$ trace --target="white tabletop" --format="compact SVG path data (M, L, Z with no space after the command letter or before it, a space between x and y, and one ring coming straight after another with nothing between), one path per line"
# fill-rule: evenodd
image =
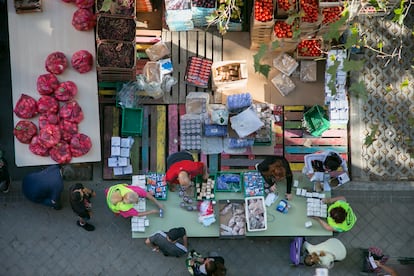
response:
M57 76L60 82L71 80L78 86L78 94L75 98L83 110L84 119L79 125L79 132L88 135L92 141L92 148L89 153L81 157L71 159L71 163L92 162L101 161L99 109L96 66L92 71L84 74L79 74L70 65L70 59L73 53L79 50L88 50L95 58L95 36L93 30L85 32L77 31L72 25L72 15L77 9L74 3L69 4L59 0L46 0L42 1L43 12L16 14L13 0L8 0L8 15L10 46L10 55L13 101L14 107L23 92L38 100L40 96L36 89L36 82L39 75L46 74L45 63L46 57L51 53L57 51L63 52L68 59L69 65L63 74ZM32 154L29 150L28 145L20 143L15 137L15 160L18 167L38 165L56 164L50 157L43 157ZM14 125L20 120L15 114L14 116ZM38 117L31 119L37 126Z

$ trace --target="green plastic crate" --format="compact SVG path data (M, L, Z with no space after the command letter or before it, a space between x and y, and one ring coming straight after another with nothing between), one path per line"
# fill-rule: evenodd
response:
M312 106L309 110L304 113L303 121L303 125L309 133L313 136L321 136L322 133L330 128L330 122L327 114L323 107L319 105Z
M121 135L124 136L140 136L142 133L143 113L143 109L141 108L122 108L122 120Z
M242 192L242 187L243 183L242 174L241 172L223 171L221 171L216 174L215 183L215 192ZM228 181L221 183L220 180L223 175L229 176L230 175L238 178L238 182Z

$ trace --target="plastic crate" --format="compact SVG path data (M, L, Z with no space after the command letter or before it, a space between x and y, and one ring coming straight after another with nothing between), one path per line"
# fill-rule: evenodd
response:
M168 194L168 188L167 184L163 179L165 175L166 174L162 174L153 172L148 172L146 175L147 192L153 192L153 196L158 200L167 200Z
M141 108L123 108L122 111L122 119L121 134L124 136L140 136L142 133L143 113L143 109Z
M240 172L230 172L232 171L225 172L221 171L216 174L215 188L215 192L241 192L242 190L242 176Z
M195 189L194 191L196 200L214 200L215 198L215 175L209 175L208 181L207 182L202 179L204 178L200 175L195 178Z
M263 196L257 196L255 197L251 197L245 198L245 204L246 216L247 228L248 232L264 231L267 230L267 210L264 204L265 200Z
M327 114L323 107L318 105L312 106L309 110L304 113L303 121L303 125L309 133L313 136L319 136L325 131L330 128L330 122Z
M247 171L249 172L244 172L242 175L244 190L244 196L246 197L259 196L264 196L264 185L265 181L260 172L258 171Z

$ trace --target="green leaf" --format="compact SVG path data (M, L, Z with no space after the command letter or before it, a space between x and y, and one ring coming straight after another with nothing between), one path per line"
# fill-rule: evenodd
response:
M343 65L343 71L347 72L354 71L359 71L364 67L365 61L366 60L344 60Z
M386 86L385 89L386 92L391 92L393 90L393 86L390 84Z
M371 131L369 135L365 137L364 145L366 146L370 146L376 139L375 137L378 130L379 126L378 124L374 124L372 127Z
M105 12L110 11L111 6L112 4L112 0L104 0L102 6L100 10L101 11Z
M409 85L409 81L410 80L406 79L400 84L400 89L407 88Z
M365 84L363 81L358 81L360 82L353 82L349 88L349 90L355 97L359 98L366 99L368 95Z
M338 71L338 68L340 64L340 61L335 60L333 64L334 65L329 66L326 70L326 72L332 76L336 76L336 72Z
M271 45L271 49L274 50L280 47L279 41L275 40L276 41L272 41Z
M383 42L381 41L379 41L377 45L377 48L380 50L378 51L382 51L383 47Z
M393 114L392 114L388 116L388 120L391 122L395 122L397 118L397 116Z
M262 58L264 57L266 53L268 48L267 45L262 43L259 48L258 52L253 56L254 62L254 68L256 73L258 73L263 74L267 79L268 77L268 75L272 67L266 64L262 64L260 63Z

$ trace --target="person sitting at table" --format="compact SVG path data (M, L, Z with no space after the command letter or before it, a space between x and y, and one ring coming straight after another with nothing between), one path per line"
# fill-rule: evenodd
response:
M207 168L203 162L198 162L194 161L193 157L190 152L184 151L173 153L167 157L167 169L165 179L169 186L170 191L176 191L176 185L179 184L183 189L191 185L191 180L198 175L203 175L204 180L208 178Z
M256 169L261 173L265 181L265 192L268 193L272 192L276 192L277 188L277 182L282 180L286 178L287 185L286 190L286 197L289 201L292 197L291 190L292 189L293 177L289 162L287 161L285 157L281 156L266 156L266 158L260 163L256 165Z
M39 203L47 206L52 207L56 210L61 209L61 194L63 190L63 180L61 172L59 165L52 165L41 171L37 172L33 172L28 174L23 178L22 185L22 191L25 196L30 200L36 203Z
M133 186L125 184L117 184L112 186L105 190L107 204L110 210L116 214L118 214L125 218L133 216L144 216L152 214L157 214L161 211L157 210L151 210L142 212L138 212L133 205L138 203L139 197L146 198L148 199L158 206L159 209L163 209L164 207L151 193L137 186Z
M162 252L166 256L171 256L180 257L187 253L188 240L187 239L186 231L184 227L171 228L168 232L158 231L153 234L145 240L145 244L152 249L157 252Z
M304 242L303 246L307 254L304 259L304 263L309 266L318 265L322 267L329 268L329 269L333 267L335 261L340 261L345 259L347 252L345 247L341 241L335 238L330 238L323 242L316 245L313 245L306 241Z
M346 202L346 198L342 196L331 198L326 198L322 200L324 203L331 204L328 208L328 213L327 222L319 217L312 217L315 219L328 231L340 232L344 232L348 231L356 224L357 218L349 204Z
M336 171L341 165L343 172L348 172L347 163L337 152L333 151L323 151L312 154L308 154L304 156L304 161L305 165L302 172L310 178L316 172L329 172Z

